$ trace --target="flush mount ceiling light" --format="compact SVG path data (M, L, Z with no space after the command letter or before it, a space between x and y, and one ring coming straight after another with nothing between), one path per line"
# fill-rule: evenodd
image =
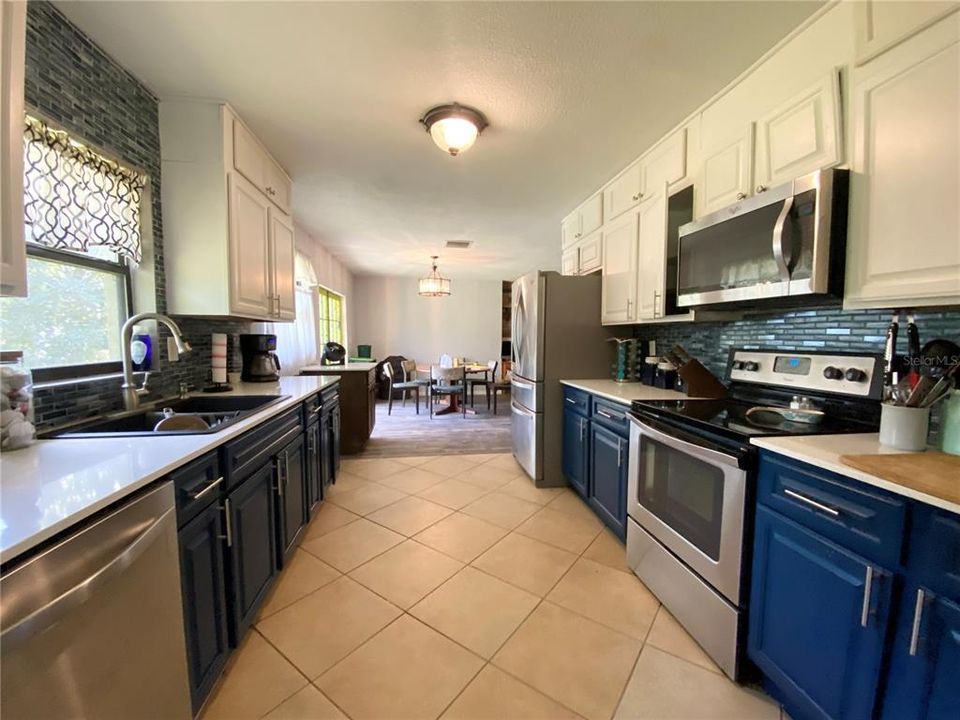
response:
M478 136L487 126L488 122L481 112L473 108L455 103L436 106L428 110L420 120L438 147L453 156L457 156L472 146Z
M438 256L431 256L432 260L432 270L426 277L419 279L418 286L418 295L425 297L444 297L451 295L451 283L450 279L442 277L437 270L437 262Z

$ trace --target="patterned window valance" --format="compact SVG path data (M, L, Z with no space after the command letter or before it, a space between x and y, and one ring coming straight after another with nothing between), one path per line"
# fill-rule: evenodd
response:
M65 132L53 129L41 120L26 115L24 139L25 192L24 205L27 240L53 248L85 252L92 247L101 246L139 263L141 259L140 205L142 191L148 179L142 174L123 167L73 139Z

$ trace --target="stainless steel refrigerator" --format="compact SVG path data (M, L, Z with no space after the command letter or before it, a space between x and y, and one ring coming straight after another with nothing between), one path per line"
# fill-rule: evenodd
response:
M556 487L565 485L561 469L563 409L563 392L559 380L609 378L613 353L611 344L605 341L612 334L601 325L601 278L599 273L582 277L561 275L555 272L535 271L516 279L512 287L512 376L511 397L513 454L538 487Z

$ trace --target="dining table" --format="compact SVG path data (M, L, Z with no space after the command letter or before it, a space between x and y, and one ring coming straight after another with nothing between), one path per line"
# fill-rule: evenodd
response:
M443 415L461 412L461 396L454 394L449 396L449 403L434 413L436 415ZM466 375L470 375L483 374L485 379L490 370L487 364L473 363L469 363L456 367L461 367L465 369ZM429 380L432 365L418 363L416 367L416 371L418 375L425 375ZM476 414L476 409L469 407L465 410L469 414ZM464 391L462 402L466 402L466 387Z

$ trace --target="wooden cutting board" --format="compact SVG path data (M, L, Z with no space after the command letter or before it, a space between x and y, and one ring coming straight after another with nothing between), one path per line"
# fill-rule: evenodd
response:
M857 455L843 455L839 458L845 465L871 474L888 481L950 502L960 504L960 456L937 452Z

